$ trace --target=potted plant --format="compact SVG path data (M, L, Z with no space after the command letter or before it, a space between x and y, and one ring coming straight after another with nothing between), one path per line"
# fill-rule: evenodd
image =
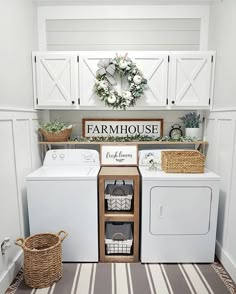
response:
M59 120L55 120L43 124L40 126L39 131L40 134L43 135L44 139L49 142L62 142L67 141L71 134L73 126L63 122L57 121Z
M184 124L185 128L185 136L189 137L193 137L198 139L199 140L201 139L201 135L200 122L201 124L200 114L198 114L195 112L191 112L186 114L182 117L180 117L180 118Z

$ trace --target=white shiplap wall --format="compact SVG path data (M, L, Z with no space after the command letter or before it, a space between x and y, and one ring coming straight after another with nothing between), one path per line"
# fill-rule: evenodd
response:
M199 50L200 40L200 19L184 19L181 18L177 19L122 19L79 19L69 20L65 19L57 20L46 20L47 40L47 46L48 50L79 50L83 51L90 50L114 50L118 51L127 50L131 51L140 50L146 51L155 50Z
M50 6L38 7L38 36L39 50L47 50L49 45L51 46L56 41L63 47L68 41L68 45L77 45L78 39L83 41L78 44L96 45L103 39L102 47L98 50L118 50L117 46L120 44L126 45L126 41L132 47L119 48L119 50L144 50L142 48L138 49L136 45L169 45L162 48L166 50L189 50L185 47L179 48L171 48L170 45L195 45L199 44L198 48L201 50L207 50L208 42L209 16L209 7L206 5L118 5L83 5L76 6L56 6L58 7ZM101 25L103 34L93 34L94 40L89 37L89 26L87 26L88 31L84 32L81 38L77 38L73 31L74 27L78 27L80 23L87 24L91 23L90 28L95 29L96 19ZM67 23L70 27L70 33L61 31L59 41L55 34L55 41L51 34L52 32L47 31L52 24L56 24L61 21L62 27ZM138 39L136 32L129 34L129 29L130 23L133 23L133 28L137 27L139 32ZM104 28L103 21L109 24L112 30L106 36L107 26ZM146 31L150 36L149 31L156 31L157 35L151 34L152 37L145 36L144 32L149 27ZM144 26L144 31L140 29L141 26L135 25L135 21ZM109 45L116 45L113 47L105 48L107 41ZM123 27L123 32L119 32L119 26ZM117 38L111 33L113 29L114 35L117 31ZM88 47L92 51L97 48ZM72 50L72 47L70 47L65 50ZM81 50L77 46L75 50ZM196 28L195 20L198 23ZM158 50L163 49L158 46ZM50 50L54 50L57 48L52 48ZM83 47L82 50L88 50ZM110 43L108 38L111 37ZM147 50L155 50L151 48ZM181 31L185 32L182 35ZM117 43L114 43L114 38ZM142 37L144 41L141 41Z

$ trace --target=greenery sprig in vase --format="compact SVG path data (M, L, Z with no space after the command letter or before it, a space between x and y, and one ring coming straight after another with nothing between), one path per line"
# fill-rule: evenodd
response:
M202 122L200 116L200 114L198 114L195 112L191 112L186 114L182 117L180 117L180 118L184 124L185 128L185 135L188 137L196 138L196 140L200 140L201 139L201 135L200 124Z

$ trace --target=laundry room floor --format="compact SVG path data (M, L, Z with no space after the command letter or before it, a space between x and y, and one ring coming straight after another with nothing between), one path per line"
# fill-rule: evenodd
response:
M234 283L219 262L211 264L152 264L130 263L63 263L63 278L49 288L39 289L31 289L24 283L23 276L23 271L20 271L16 278L5 294L81 294L147 294L158 293L163 294L167 293L172 294L187 294L195 293L199 294L210 293L219 294L236 293L236 288Z

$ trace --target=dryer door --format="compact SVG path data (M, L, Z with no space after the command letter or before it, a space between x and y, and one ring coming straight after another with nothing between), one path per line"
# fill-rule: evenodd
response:
M181 187L154 187L151 189L150 202L150 233L156 235L200 235L207 234L209 230L210 224L211 203L212 197L212 190L208 187Z

